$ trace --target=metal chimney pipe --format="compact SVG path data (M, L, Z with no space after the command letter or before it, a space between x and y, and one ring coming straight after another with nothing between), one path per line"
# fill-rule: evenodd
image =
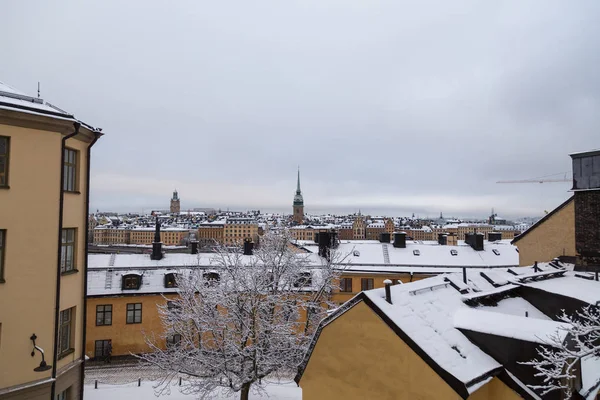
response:
M467 278L466 267L461 268L463 269L463 281L466 285L467 283Z
M385 286L385 295L386 301L390 304L392 304L391 293L391 289L392 281L389 279L387 279L383 282Z

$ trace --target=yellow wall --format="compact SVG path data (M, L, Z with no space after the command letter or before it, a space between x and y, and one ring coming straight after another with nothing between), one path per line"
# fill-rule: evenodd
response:
M564 255L569 256L576 256L575 243L575 216L574 201L571 202L555 213L520 239L514 243L519 250L519 263L521 266L532 265L535 261L542 262L550 261L554 258Z
M54 123L43 117L21 116L16 127L12 116L0 112L0 136L10 136L9 189L0 189L0 229L7 229L5 256L5 283L0 283L0 389L50 377L51 371L34 372L33 368L38 367L42 358L38 352L31 358L32 344L30 337L34 332L38 337L36 344L44 349L47 363L52 365L58 244L58 226L61 162L61 132L73 132L72 122ZM79 194L65 192L63 228L77 228L76 267L80 272L61 276L60 311L75 306L73 338L72 343L75 351L57 362L60 368L81 357L84 265L84 252L86 240L85 175L87 140L69 139L66 146L79 151L78 165ZM29 118L37 119L36 126L57 131L26 128L30 123Z
M150 350L145 343L144 333L160 335L164 330L159 316L157 305L167 303L161 295L144 295L136 296L132 295L121 297L110 297L88 298L88 305L86 347L86 355L94 358L94 346L96 340L112 340L112 355L129 355L129 353L141 353ZM96 326L96 305L112 305L112 326ZM142 303L142 324L126 324L126 308L128 303ZM164 345L164 341L158 341Z
M361 302L323 329L300 382L304 400L335 399L356 400L371 399L461 399L459 395L376 315L368 306ZM519 399L519 396L499 381L495 379L470 396L474 399Z
M352 298L361 291L361 279L366 278L373 278L373 288L381 288L385 286L383 282L384 280L389 279L395 282L399 280L404 283L408 283L412 280L410 274L378 274L374 273L370 274L351 274L346 272L341 274L340 278L348 278L352 279L352 292L340 292L339 289L334 290L332 297L332 301L336 303L341 304ZM413 275L412 281L423 279L433 275L429 275L422 274L418 275Z

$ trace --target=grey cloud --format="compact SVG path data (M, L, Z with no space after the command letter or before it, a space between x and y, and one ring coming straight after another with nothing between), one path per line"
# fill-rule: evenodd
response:
M388 1L266 1L254 2L139 1L86 3L73 1L59 3L8 1L0 31L0 45L4 61L0 66L0 80L32 93L40 79L44 98L74 112L80 118L104 128L106 135L95 147L93 208L136 209L166 204L173 185L180 185L183 207L207 206L290 211L296 165L301 164L307 211L380 210L394 214L453 212L457 215L484 215L492 206L511 216L538 214L557 205L567 196L568 185L496 185L495 180L535 177L570 170L569 152L598 147L600 80L598 76L600 4L592 0L573 3L541 1L507 3L430 1L415 3Z

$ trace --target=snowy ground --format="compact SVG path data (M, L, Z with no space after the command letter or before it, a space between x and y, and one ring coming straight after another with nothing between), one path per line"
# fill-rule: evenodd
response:
M157 398L154 391L152 382L143 382L139 388L136 383L120 385L99 384L98 389L94 389L94 385L86 385L85 388L84 400L103 400L107 399L116 400L126 400L149 399ZM258 395L251 393L250 399L295 400L302 400L302 395L301 390L293 381L279 384L273 383L266 385L266 394ZM195 397L191 395L185 395L179 392L178 386L173 386L170 395L165 395L158 397L158 400L162 399L169 400L193 400ZM216 397L216 400L228 399L231 400L239 398L239 393L229 397L225 396Z

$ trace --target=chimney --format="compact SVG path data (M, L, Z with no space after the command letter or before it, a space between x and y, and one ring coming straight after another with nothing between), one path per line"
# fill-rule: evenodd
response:
M438 236L438 244L441 245L447 245L447 234L443 233L439 233Z
M387 279L383 282L385 286L385 295L386 301L390 304L392 304L391 293L391 289L392 281L389 279Z
M319 244L319 237L320 233L319 232L315 232L314 235L314 239L315 243Z
M500 241L502 238L502 233L500 232L489 232L488 235L488 240L489 242Z
M379 241L382 243L390 243L390 233L384 232L379 234Z
M464 267L462 268L463 272L463 281L466 285L467 283L467 276L466 267Z
M245 239L244 242L243 255L253 255L253 242L249 239Z
M198 254L198 241L194 241L196 240L190 242L191 246L191 254Z
M484 249L484 235L481 233L477 233L473 232L475 233L466 233L465 236L465 242L471 246L474 250L479 251L483 251Z
M161 260L163 257L162 248L162 244L160 236L160 223L158 219L158 216L156 216L155 234L154 241L152 245L152 250L151 259L154 260Z
M406 233L404 232L395 232L394 235L394 240L393 247L398 248L406 248Z
M575 216L575 248L577 255L576 270L583 270L596 271L600 265L600 242L598 234L600 228L600 150L571 154L573 173L573 184Z

